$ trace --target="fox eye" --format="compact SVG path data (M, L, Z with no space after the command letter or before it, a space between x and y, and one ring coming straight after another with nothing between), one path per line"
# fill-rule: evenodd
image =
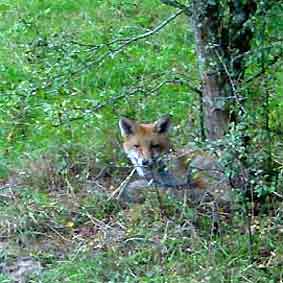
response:
M135 148L139 148L141 146L139 144L135 144L134 146Z
M159 149L160 147L160 145L158 144L153 144L150 146L154 149Z

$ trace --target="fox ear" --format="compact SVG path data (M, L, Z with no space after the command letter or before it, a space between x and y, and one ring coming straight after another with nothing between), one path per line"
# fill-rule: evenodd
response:
M135 133L136 127L136 122L127 118L121 118L119 121L119 125L121 133L123 137L126 137Z
M169 115L167 115L163 117L158 120L154 123L154 130L156 133L163 134L167 133L169 129L171 124L171 120Z

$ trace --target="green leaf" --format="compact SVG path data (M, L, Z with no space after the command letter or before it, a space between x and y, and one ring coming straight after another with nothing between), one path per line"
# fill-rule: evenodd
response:
M0 13L3 12L5 12L9 10L10 8L10 6L6 4L0 4Z

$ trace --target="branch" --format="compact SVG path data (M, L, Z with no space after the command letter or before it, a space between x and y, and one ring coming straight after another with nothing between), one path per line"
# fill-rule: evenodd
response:
M59 127L65 123L72 122L83 119L90 114L95 113L108 106L116 103L122 99L141 94L145 97L157 95L161 94L157 92L164 86L170 84L179 85L183 86L187 88L201 97L202 92L200 87L195 86L191 83L191 79L187 77L182 73L178 73L162 72L156 79L156 74L153 74L154 79L150 78L137 82L123 91L119 94L109 98L104 101L97 103L94 107L90 109L72 108L72 110L79 110L82 114L79 116L71 118L67 118L51 126L55 127ZM230 99L229 97L226 99Z
M68 119L65 120L60 123L56 124L53 124L54 127L59 127L65 123L77 121L83 119L88 115L91 113L96 113L102 109L110 105L112 105L123 99L125 99L139 94L143 94L144 98L145 97L156 95L159 95L158 91L164 86L170 84L183 84L191 90L199 95L202 93L200 89L190 84L186 79L182 78L175 78L165 79L161 81L160 80L159 81L160 77L151 88L144 88L143 85L148 85L151 83L142 84L128 90L118 95L112 97L103 102L99 103L91 109L85 109L83 110L87 113L80 116Z
M101 103L98 103L92 110L91 108L91 112L95 113L103 108L104 108L109 105L112 105L118 102L119 100L127 98L136 95L140 93L143 93L145 97L156 94L156 92L160 89L165 85L174 82L171 80L165 80L155 86L151 89L145 89L139 86L130 91L115 96ZM68 122L72 122L80 120L85 118L85 116L90 113L88 113L78 117L71 118L62 122L62 123L52 125L55 127L59 127Z
M180 15L186 11L181 9L176 12L159 24L153 29L132 38L128 38L116 39L110 42L98 45L88 45L95 54L104 48L107 48L107 51L92 61L87 62L76 70L70 73L69 77L61 83L61 86L65 85L73 76L80 75L85 70L91 67L95 66L100 67L107 57L113 58L134 42L147 38L159 32L166 26L174 20ZM61 74L50 79L48 83L43 87L37 89L44 90L51 86L53 82L63 77L66 74ZM72 42L81 45L87 45L83 43ZM117 44L119 45L117 47L113 46ZM92 54L89 59L91 59Z
M14 188L16 188L25 184L16 183L14 184L4 184L4 185L0 187L0 191L9 189L10 190Z
M272 43L273 44L271 44L267 46L262 47L258 47L240 54L232 58L231 63L230 62L231 67L234 65L235 61L236 61L243 58L244 57L252 56L253 55L258 53L256 52L261 52L265 50L267 52L271 52L272 48L280 48L281 53L280 53L282 56L282 45L283 39L280 39L280 38L275 41L275 38Z
M243 113L246 113L246 111L241 102L241 98L238 93L238 91L236 87L235 83L226 65L218 51L216 50L215 52L221 64L222 64L226 74L229 80L232 90L233 95L239 107Z
M185 5L177 1L173 0L160 0L163 4L174 7L175 8L177 8L183 10L184 12L187 16L191 16L192 14L188 6Z
M190 83L191 80L187 78L185 78L175 77L175 83L185 84L188 88L190 91L194 92L199 95L202 95L202 92L201 87L198 87L194 86L191 84ZM184 74L180 73L176 73L177 76L178 74L182 76L184 76Z
M168 24L172 21L178 16L184 12L184 10L180 10L176 13L174 14L169 17L164 21L157 26L152 30L149 31L145 33L135 37L127 40L113 52L111 52L113 56L120 52L122 49L132 43L137 41L148 37L158 32L162 29Z
M135 168L133 168L129 175L125 178L116 190L114 190L114 191L108 199L108 201L114 198L115 196L119 200L122 195L124 191L128 185L137 169Z
M109 43L105 44L110 50L98 58L99 59L87 65L89 66L97 64L98 65L107 57L112 57L112 58L119 53L126 47L131 44L138 41L139 40L144 39L153 35L161 30L167 25L184 12L183 10L179 10L178 12L172 15L158 25L153 29L147 32L132 38L128 39L129 38L123 39L117 39ZM111 48L113 44L118 43L116 42L121 42L123 43L119 46L115 48ZM80 69L79 72L81 71Z

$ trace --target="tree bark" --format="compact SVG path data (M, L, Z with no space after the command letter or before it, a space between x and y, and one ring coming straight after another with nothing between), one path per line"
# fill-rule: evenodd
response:
M256 10L256 5L254 0L246 1L243 5L242 1L236 0L230 2L229 6L222 7L219 0L192 0L192 15L191 19L194 33L199 64L199 69L202 82L202 99L204 114L204 127L206 131L206 136L208 140L216 140L223 137L228 128L231 117L231 103L237 99L233 82L234 78L238 80L244 72L244 67L242 54L250 50L250 45L253 34L249 27L244 27L244 24ZM224 14L226 14L226 18L224 22ZM237 60L232 59L237 56ZM227 18L227 11L229 15Z
M192 24L194 32L197 51L199 64L199 69L202 82L202 90L203 92L202 99L204 114L204 127L206 131L206 137L210 140L214 140L223 137L228 125L229 110L224 107L225 100L222 99L227 95L224 91L223 87L226 79L218 70L215 50L217 42L218 18L218 5L212 6L207 3L207 1L195 0L192 3ZM220 103L221 99L223 103Z

